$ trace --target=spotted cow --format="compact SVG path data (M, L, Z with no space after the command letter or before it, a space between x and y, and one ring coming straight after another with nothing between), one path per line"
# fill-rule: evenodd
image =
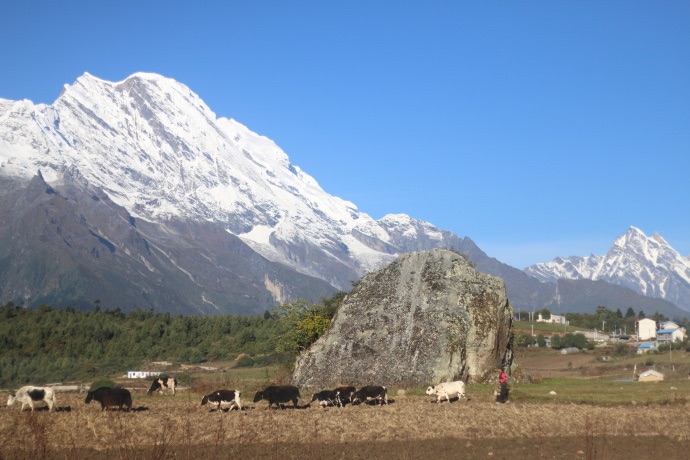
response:
M52 411L56 403L55 393L53 389L49 387L25 386L15 392L11 392L7 402L7 406L11 406L16 402L21 402L22 405L21 410L23 411L27 405L34 411L36 404L45 403L50 411Z

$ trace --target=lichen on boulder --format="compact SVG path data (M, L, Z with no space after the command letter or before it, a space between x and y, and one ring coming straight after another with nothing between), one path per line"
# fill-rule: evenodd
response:
M453 380L482 380L499 367L512 365L510 341L512 312L502 279L477 272L463 255L451 250L435 249L401 256L389 265L362 278L344 300L326 333L298 357L293 377L294 383L304 388L328 388L343 384L355 385L378 384L401 387L413 387Z

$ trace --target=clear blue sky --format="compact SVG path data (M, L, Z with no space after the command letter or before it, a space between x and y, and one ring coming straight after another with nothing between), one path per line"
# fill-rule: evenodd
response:
M116 82L138 71L155 72L180 81L196 91L218 116L233 118L273 140L286 151L292 161L314 177L328 193L350 200L376 219L388 213L405 213L474 240L487 254L519 268L559 256L605 254L613 240L634 225L649 235L657 231L684 256L690 255L690 11L689 1L392 1L345 1L108 2L92 1L5 1L0 4L0 97L52 103L62 88L85 72Z

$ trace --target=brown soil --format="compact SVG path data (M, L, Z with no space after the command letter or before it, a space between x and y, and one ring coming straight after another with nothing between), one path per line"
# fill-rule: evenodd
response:
M546 353L533 353L522 351L517 351L515 359L517 365L526 372L543 377L582 377L582 368L587 368L590 373L602 364L596 362L596 358L590 354L584 353L578 353L566 355L562 355L554 352Z

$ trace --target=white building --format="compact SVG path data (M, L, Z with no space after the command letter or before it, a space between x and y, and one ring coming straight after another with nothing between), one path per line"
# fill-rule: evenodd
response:
M133 379L134 378L147 378L160 375L161 373L162 372L152 371L128 371L127 376L127 378Z
M569 323L566 319L565 315L551 314L549 319L547 319L543 318L542 314L540 313L539 312L537 322L541 322L559 324L567 324Z
M659 327L659 329L671 329L669 330L677 329L681 331L682 332L682 336L681 341L687 338L687 333L686 328L673 321L666 321L664 322L660 322Z
M656 331L657 335L657 342L660 343L674 342L678 341L679 342L684 339L684 335L681 329L661 329Z
M654 339L656 338L656 321L648 318L637 321L638 327L638 341L644 341Z

